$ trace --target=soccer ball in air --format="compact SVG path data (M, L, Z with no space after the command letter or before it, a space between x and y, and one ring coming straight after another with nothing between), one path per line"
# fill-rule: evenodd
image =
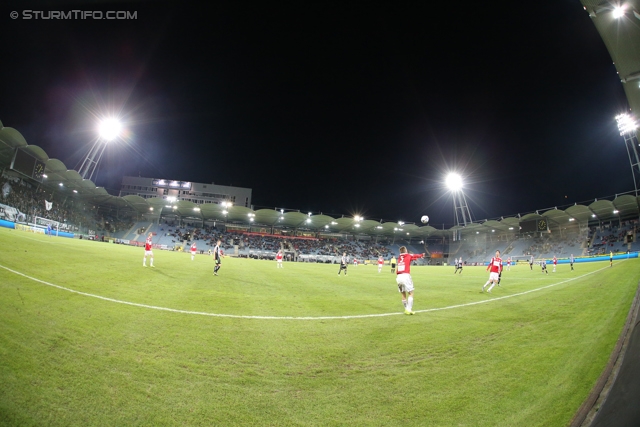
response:
M429 221L429 217L426 215L425 215L421 217L421 221L422 223L427 224Z

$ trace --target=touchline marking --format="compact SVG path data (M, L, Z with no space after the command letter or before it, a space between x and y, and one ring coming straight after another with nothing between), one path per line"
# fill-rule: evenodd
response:
M325 320L356 319L404 315L403 312L361 315L339 316L299 317L289 316L255 316L223 314L193 311L168 308L125 301L79 291L44 281L14 270L0 264L0 267L12 273L42 284L73 293L106 301L143 308L184 314L208 316L213 317L247 319L282 320ZM528 294L580 279L582 278L609 268L604 266L603 268L572 278L563 281L538 288L506 296L499 297L486 300L455 305L444 307L419 310L414 311L417 313L425 313L465 307L487 303Z

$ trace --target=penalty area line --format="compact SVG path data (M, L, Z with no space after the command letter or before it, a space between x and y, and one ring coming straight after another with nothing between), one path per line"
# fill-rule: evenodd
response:
M14 274L45 285L80 295L94 298L110 302L142 308L183 314L225 318L270 320L331 320L371 318L404 315L403 312L358 315L338 316L304 316L300 317L292 316L264 316L224 314L185 310L169 308L126 301L116 299L80 291L54 284L25 274L2 265L0 267ZM510 295L479 301L443 307L433 308L414 311L417 313L425 313L466 307L493 302L528 294L574 281L609 268L604 266L603 268L572 278L563 281L538 288Z

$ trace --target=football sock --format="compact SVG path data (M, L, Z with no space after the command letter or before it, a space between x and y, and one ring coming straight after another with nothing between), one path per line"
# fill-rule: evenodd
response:
M496 282L492 283L490 287L489 287L487 291L490 292L493 287L494 287L495 283Z
M407 307L407 300L403 299L402 302L404 308L406 309Z
M409 296L407 302L407 310L412 311L413 301L413 297L411 296Z

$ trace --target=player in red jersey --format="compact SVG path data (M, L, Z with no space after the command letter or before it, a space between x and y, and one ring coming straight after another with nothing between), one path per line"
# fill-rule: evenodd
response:
M510 271L511 263L512 261L510 255L507 260L507 271Z
M148 255L150 258L150 267L154 267L153 261L152 242L153 233L150 232L145 242L145 252L143 260L143 267L146 267L146 261Z
M382 267L383 269L384 262L384 258L381 256L379 256L378 261L378 273L381 273Z
M196 242L193 242L190 248L191 256L191 260L193 261L196 254L197 248Z
M416 259L422 258L426 254L409 254L406 247L404 246L399 248L400 253L397 264L397 273L396 280L399 292L402 294L402 302L405 309L404 313L408 315L416 314L412 311L413 305L413 295L414 287L410 272L411 262Z
M500 251L496 250L495 256L491 260L486 270L490 271L490 275L489 279L482 288L482 292L484 292L485 287L491 284L487 292L490 293L492 288L499 283L500 275L502 271L502 261L500 257Z
M553 261L553 272L556 272L556 268L557 264L558 261L556 256L554 254Z
M283 255L281 250L279 250L276 255L277 267L278 268L283 268Z

